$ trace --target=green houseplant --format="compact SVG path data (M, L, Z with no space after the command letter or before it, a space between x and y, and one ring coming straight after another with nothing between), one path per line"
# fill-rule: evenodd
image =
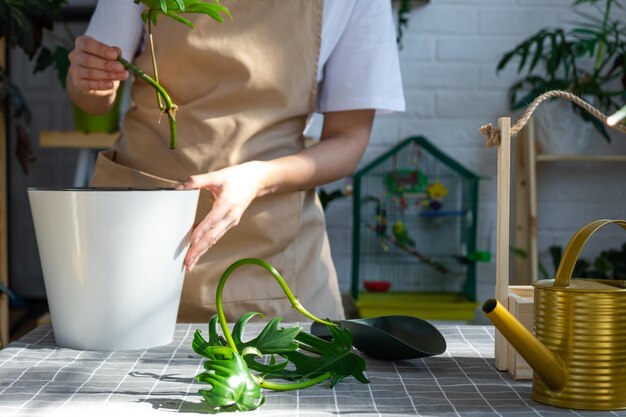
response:
M45 30L52 30L55 22L60 16L62 6L66 3L66 0L50 0L46 1L38 0L0 1L0 38L4 38L7 48L16 48L22 50L30 59L34 59L41 51ZM10 118L15 124L17 143L17 156L23 171L28 174L29 162L33 161L32 143L26 127L31 123L31 113L27 103L20 90L12 81L5 69L0 68L0 106L7 110Z
M497 73L510 65L517 65L517 73L524 76L510 87L510 105L513 110L523 108L544 92L551 90L564 90L595 101L595 105L608 112L618 109L626 98L626 26L623 19L613 17L614 12L623 12L621 2L614 0L575 0L572 4L573 9L580 18L571 29L558 27L542 29L525 39L503 55L497 65ZM578 107L571 104L579 116L593 125L598 132L609 142L610 138L603 124Z

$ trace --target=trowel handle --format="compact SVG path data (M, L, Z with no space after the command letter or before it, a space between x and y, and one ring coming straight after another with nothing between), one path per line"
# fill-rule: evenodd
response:
M577 231L568 244L565 250L555 276L554 286L563 287L568 287L570 283L575 265L579 255L583 247L592 234L600 228L608 224L614 223L626 230L626 221L622 220L612 220L605 219L601 220L597 220L588 224Z

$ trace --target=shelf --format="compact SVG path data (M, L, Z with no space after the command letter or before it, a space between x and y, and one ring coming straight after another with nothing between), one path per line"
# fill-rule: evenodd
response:
M40 147L53 148L68 148L91 149L103 149L110 148L120 136L120 132L106 133L87 133L76 131L58 131L49 130L40 132L39 141Z
M540 154L536 155L536 162L622 162L626 162L626 155L553 155Z

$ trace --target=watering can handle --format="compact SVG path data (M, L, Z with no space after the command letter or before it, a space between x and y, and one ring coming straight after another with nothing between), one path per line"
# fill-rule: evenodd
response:
M554 286L561 287L568 287L570 283L574 268L579 255L583 247L592 234L600 228L608 224L614 223L617 224L626 230L626 221L622 220L610 220L605 219L592 222L578 230L568 244L564 252L562 259L556 272Z

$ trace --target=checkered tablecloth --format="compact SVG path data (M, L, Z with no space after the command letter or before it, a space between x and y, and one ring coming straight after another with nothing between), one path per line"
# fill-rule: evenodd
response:
M56 347L51 327L41 326L0 352L0 416L79 416L83 417L106 416L165 416L172 413L203 414L208 411L196 392L207 385L197 383L193 378L201 369L202 359L192 351L191 342L195 329L206 326L178 324L173 342L166 346L141 351L103 352L73 350ZM448 349L444 354L430 358L393 362L380 361L367 358L369 384L364 385L349 377L332 389L325 384L304 390L289 392L265 392L267 402L260 408L248 414L260 416L466 416L479 417L502 416L626 416L626 411L606 412L583 412L545 406L530 400L530 382L517 382L495 369L493 356L494 332L493 327L464 325L458 326L444 325L438 327L447 341ZM249 324L247 334L251 337L261 329L260 324Z

